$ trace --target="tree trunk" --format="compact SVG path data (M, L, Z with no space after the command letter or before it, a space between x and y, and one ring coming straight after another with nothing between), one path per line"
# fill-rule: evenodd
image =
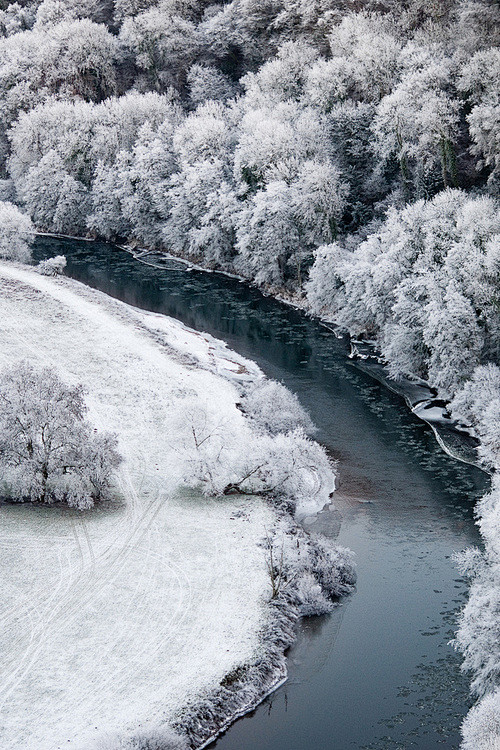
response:
M42 483L41 502L46 503L47 493L48 471L48 467L46 463L44 463L41 470L42 478Z

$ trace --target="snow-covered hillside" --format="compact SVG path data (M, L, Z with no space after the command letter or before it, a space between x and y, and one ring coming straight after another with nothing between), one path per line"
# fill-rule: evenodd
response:
M192 491L178 489L178 456L175 436L168 431L169 414L181 400L195 396L217 408L226 423L241 431L243 441L249 426L235 405L239 393L229 379L253 379L262 376L255 365L224 349L224 345L166 318L135 310L70 280L46 278L29 269L0 262L0 367L24 357L36 365L54 364L66 382L85 384L91 419L98 427L117 432L124 462L119 474L120 499L115 507L84 513L67 509L23 506L0 506L2 590L0 644L0 745L11 750L51 750L92 746L104 732L123 731L168 720L185 702L217 687L224 675L253 656L265 621L269 585L264 549L257 545L274 522L274 510L259 498L209 500Z

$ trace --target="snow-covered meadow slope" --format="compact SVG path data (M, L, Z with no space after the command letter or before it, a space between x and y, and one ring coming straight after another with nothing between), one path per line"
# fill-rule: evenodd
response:
M215 690L224 676L254 656L268 613L269 581L262 539L275 520L275 511L260 498L226 498L211 502L194 491L178 490L179 471L176 438L168 429L170 411L180 400L196 396L218 410L225 423L241 431L243 442L248 425L235 405L239 393L228 377L242 380L260 377L259 369L211 338L191 331L175 321L136 310L70 280L46 278L29 269L0 262L0 366L26 357L35 365L55 365L65 381L85 384L91 420L99 427L117 432L124 461L117 480L121 499L114 507L83 514L69 509L16 506L1 506L0 556L2 573L2 627L0 631L0 745L11 750L49 750L90 747L106 732L121 732L169 721L183 705Z

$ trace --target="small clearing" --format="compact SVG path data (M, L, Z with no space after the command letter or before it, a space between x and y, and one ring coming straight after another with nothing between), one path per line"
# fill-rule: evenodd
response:
M211 501L179 487L175 436L167 431L169 415L179 401L194 394L217 408L228 423L237 423L244 441L247 425L235 405L239 395L233 381L262 377L259 369L207 335L199 334L166 317L142 312L66 278L45 278L28 268L0 262L0 367L24 358L36 365L54 365L65 382L85 384L90 418L97 427L116 432L124 459L117 482L121 500L114 508L102 507L86 512L21 505L0 507L0 558L2 577L0 648L0 746L12 750L52 750L91 747L102 734L166 722L181 705L215 688L226 674L252 657L258 645L258 633L265 620L269 586L265 566L265 553L259 543L274 520L274 511L257 498Z

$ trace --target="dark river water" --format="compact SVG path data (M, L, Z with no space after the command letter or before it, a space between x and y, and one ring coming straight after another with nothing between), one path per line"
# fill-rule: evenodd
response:
M185 269L175 262L161 270L140 263L124 252L102 244L43 238L37 241L36 257L65 254L68 260L67 274L133 305L175 317L194 329L206 331L226 341L230 347L257 362L268 376L280 380L297 394L319 428L317 436L339 461L335 510L322 513L313 526L356 551L359 581L355 593L343 600L330 616L305 620L289 656L290 679L251 715L240 720L213 745L218 750L430 750L459 748L459 726L470 705L467 679L460 671L460 659L448 642L453 635L457 612L465 601L466 589L454 566L452 554L480 541L473 519L473 503L488 487L488 478L476 468L456 462L441 451L429 427L413 416L400 398L359 370L347 357L347 344L315 321L229 278Z

